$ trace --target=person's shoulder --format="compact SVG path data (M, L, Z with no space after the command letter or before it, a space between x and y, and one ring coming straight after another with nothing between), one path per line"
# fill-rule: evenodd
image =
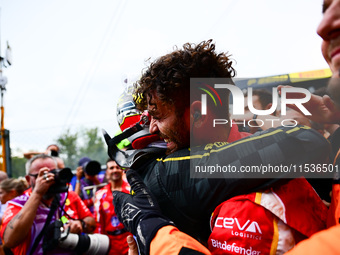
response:
M184 148L179 150L178 150L170 154L163 156L165 157L160 157L155 160L158 162L165 162L178 161L188 159L187 157L190 155L191 149L189 148Z
M12 204L22 206L26 203L29 198L29 193L27 194L25 193L21 195L16 197L13 199L9 201L8 200L8 204Z
M100 189L96 191L95 195L97 199L99 199L103 197L103 195L107 193L110 189L110 184L108 184L106 185Z
M73 191L68 191L67 197L70 201L81 200L80 196L75 192Z

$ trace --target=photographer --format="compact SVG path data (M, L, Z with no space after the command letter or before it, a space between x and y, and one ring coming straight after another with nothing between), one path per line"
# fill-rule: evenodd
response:
M63 160L59 157L60 151L59 146L55 144L52 144L48 146L44 154L54 157L55 160L57 161L58 169L61 169L65 167Z
M93 197L94 195L92 189L86 189L86 187L101 184L104 178L104 174L99 172L101 172L101 166L99 162L91 159L87 157L83 157L79 160L77 169L76 176L72 179L71 184L74 188L73 189L80 197L88 208L89 208L92 213L94 212L94 201Z
M1 236L4 242L4 246L11 249L14 254L43 254L43 247L44 237L47 233L46 229L48 225L60 219L65 223L64 227L72 233L91 232L94 230L95 222L92 215L77 195L72 192L67 192L67 186L60 188L53 185L58 183L60 176L57 176L57 163L53 157L43 154L39 154L31 159L28 164L26 179L31 186L24 194L10 201L3 217L3 227L1 231ZM76 254L57 248L53 252L46 254ZM74 220L68 220L71 218L68 214L72 214ZM78 218L83 221L76 220Z

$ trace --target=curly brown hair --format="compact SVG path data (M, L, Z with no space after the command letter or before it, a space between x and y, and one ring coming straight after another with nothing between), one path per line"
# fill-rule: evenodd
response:
M179 105L189 105L190 97L190 78L231 78L235 76L235 71L232 66L232 62L229 56L225 53L216 54L214 45L211 40L200 42L199 45L187 43L183 45L183 49L177 49L171 53L163 56L154 61L144 73L140 79L135 85L135 100L137 107L141 110L147 109L147 97L151 92L155 91L162 102Z

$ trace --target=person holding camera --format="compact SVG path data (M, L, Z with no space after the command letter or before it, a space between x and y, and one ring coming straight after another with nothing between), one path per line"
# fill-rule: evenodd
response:
M54 158L45 154L40 154L33 157L29 162L27 166L27 173L26 178L31 188L25 191L24 194L8 202L8 205L3 217L3 226L0 233L4 243L4 247L11 250L15 254L43 254L43 251L49 250L46 244L51 239L48 233L49 226L58 221L64 223L64 228L70 233L93 232L95 227L95 221L91 213L77 195L73 192L68 190L67 184L73 176L69 168L57 169L57 163ZM73 252L56 247L53 251L48 251L47 254L76 254Z
M54 157L57 162L59 170L60 169L65 168L64 162L61 157L60 159L59 153L60 155L60 149L58 145L54 144L49 144L51 145L48 145L45 151L46 152L36 152L32 151L25 153L24 152L24 157L28 159L28 160L35 156L36 155L41 154L45 154Z
M74 188L74 190L80 197L93 214L94 210L94 201L93 199L94 193L92 189L87 187L95 185L100 185L104 178L104 174L100 174L101 170L101 166L99 162L91 159L87 157L84 157L79 160L78 165L76 172L76 178L72 179L71 183Z

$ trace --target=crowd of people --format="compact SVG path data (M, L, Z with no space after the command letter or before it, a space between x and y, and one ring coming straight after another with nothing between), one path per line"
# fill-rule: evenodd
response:
M265 175L260 178L241 171L234 173L225 171L212 178L205 175L194 175L193 166L233 166L239 169L244 166L308 166L307 170L316 165L338 168L339 164L340 146L340 0L325 0L323 8L324 17L318 28L318 33L323 39L322 52L333 74L328 87L319 93L312 94L310 100L302 105L312 114L306 116L297 105L289 105L289 109L282 115L278 109L271 111L271 115L253 114L252 109L263 110L272 109L273 97L270 91L259 89L245 95L244 116L229 115L229 90L224 90L225 96L219 98L223 110L216 110L216 103L211 100L203 101L202 90L191 78L205 79L199 86L216 78L223 79L223 83L232 85L235 72L232 61L227 53L217 53L212 39L196 44L188 43L157 59L145 70L139 80L120 97L117 112L118 123L122 132L111 138L108 134L104 135L108 148L109 157L104 168L99 162L85 156L80 158L74 175L61 159L58 144L48 145L46 151L25 153L27 160L25 178L13 179L0 170L1 229L0 234L2 243L0 254L171 254L321 254L340 254L337 242L340 230L340 176L304 175L302 170L297 176L290 171L279 171L269 178ZM240 118L249 125L212 125L216 119L224 119L226 123L240 123ZM126 137L129 141L128 149L116 145L122 140L126 146ZM291 98L300 98L301 94L297 92L286 95ZM262 125L268 118L272 119L271 126ZM287 86L278 86L278 92L284 90Z
M5 172L0 172L1 232L2 245L0 250L0 254L81 254L85 253L94 254L128 254L128 246L126 238L129 234L123 224L119 222L115 213L112 202L112 191L117 190L129 193L129 185L125 179L125 172L110 158L106 163L106 168L102 167L99 162L86 157L79 159L79 166L73 175L70 169L65 167L64 163L59 154L59 147L54 144L48 146L46 151L25 153L25 156L28 160L26 164L26 178L9 178ZM77 240L72 235L80 236ZM60 229L57 235L55 229Z

